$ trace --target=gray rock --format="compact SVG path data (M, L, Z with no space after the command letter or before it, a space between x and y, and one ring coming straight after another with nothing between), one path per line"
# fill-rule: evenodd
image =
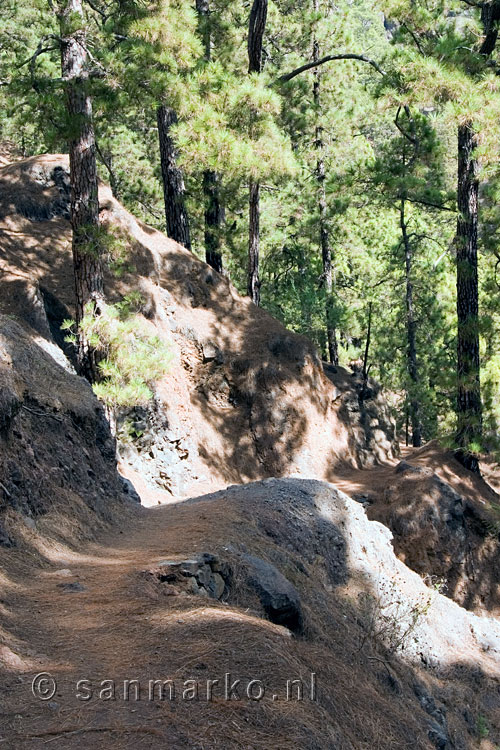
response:
M134 486L130 480L120 475L120 481L122 485L125 495L131 500L136 503L141 504L141 499Z
M15 541L11 538L7 531L2 527L0 525L0 547L9 548L15 547L16 545Z
M31 517L30 516L22 515L21 517L25 525L29 528L33 530L36 530L36 524L35 520Z
M212 572L210 566L205 564L200 567L196 573L196 579L199 585L204 586L207 590L210 585L212 580Z
M202 350L203 358L204 362L209 362L220 359L221 353L219 349L213 342L209 341L202 342Z
M69 593L73 593L82 592L86 590L82 584L78 582L71 582L67 583L61 583L56 585L60 588Z
M414 687L414 691L424 711L425 711L439 724L443 727L446 727L446 716L444 708L438 706L432 695L428 693L424 686L419 683L415 683Z
M200 568L204 563L197 559L188 559L190 560L185 560L180 563L179 568L181 574L195 576L198 572Z
M426 473L426 469L423 467L414 466L404 460L400 461L395 470L395 474L409 473L418 474L422 474Z
M428 736L430 740L438 750L449 750L452 746L449 740L447 733L437 724L432 724L428 731Z
M219 599L223 596L225 590L226 584L224 579L219 573L215 572L212 577L212 581L209 587L209 592L213 594L214 598Z
M205 553L196 558L180 561L166 559L159 562L156 569L143 572L147 576L152 576L162 584L175 584L186 592L194 595L207 596L214 599L221 599L227 588L231 575L231 569L228 563L219 560L217 556L210 553Z
M294 586L271 564L259 558L244 553L242 560L246 568L248 577L247 581L249 585L253 587L258 594L264 610L271 621L289 628L291 631L300 633L303 628L303 618L299 595Z
M367 494L361 493L357 493L352 495L352 499L364 506L369 506L373 504L373 499Z
M189 577L187 587L189 592L194 595L203 595L202 593L202 589L198 584L195 578L193 577ZM204 593L206 596L206 591Z

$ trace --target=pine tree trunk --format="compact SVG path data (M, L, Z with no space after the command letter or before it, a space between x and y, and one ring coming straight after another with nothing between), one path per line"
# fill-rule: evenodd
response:
M223 265L221 249L221 232L225 219L225 211L220 199L220 175L216 172L208 170L203 173L203 189L205 208L204 220L205 224L205 248L206 262L219 273L223 273ZM199 32L204 48L204 57L207 62L211 60L211 34L209 20L210 9L209 0L196 0L196 7L199 23Z
M416 324L413 297L412 265L413 255L405 218L405 200L402 198L400 206L400 224L405 254L406 308L407 354L407 370L413 386L410 396L410 416L412 432L412 447L420 447L422 443L422 427L420 415L420 406L417 393L419 382L419 374L417 358L416 331Z
M364 385L366 387L368 380L368 375L369 371L368 362L371 339L372 321L372 316L373 304L371 300L368 304L368 319L367 332L363 362L363 367L362 372Z
M203 43L205 60L209 61L211 57L211 38L210 27L208 22L210 11L209 0L196 0L196 9L198 16L198 22L199 34Z
M318 124L315 131L315 148L317 152L316 177L318 190L319 225L323 272L322 276L325 290L325 317L327 338L328 356L330 362L335 365L339 364L337 339L334 315L332 255L327 218L327 206L325 184L324 148L322 127ZM320 118L320 76L319 69L314 69L313 98L317 117ZM319 43L314 39L313 44L313 61L319 60ZM316 13L318 9L317 0L315 0L313 8Z
M459 448L456 455L463 465L475 472L479 473L479 464L477 458L468 452L469 443L480 443L482 435L482 407L480 389L480 370L478 304L478 258L477 254L479 170L474 151L477 147L477 136L470 121L458 127L458 183L457 200L459 213L457 223L457 307L458 327L457 350L457 430L456 440Z
M103 266L99 235L99 213L96 150L87 64L87 47L85 25L81 0L67 0L58 5L58 16L60 28L61 62L62 77L65 83L67 113L71 131L69 144L70 180L71 189L70 209L76 300L76 321L78 328L86 312L99 315L103 302ZM79 329L78 362L80 372L93 383L98 379L98 356L83 332Z
M260 218L260 187L258 183L251 183L250 188L249 211L249 239L247 289L247 294L257 306L260 304L259 256Z
M220 200L219 186L220 184L220 176L215 171L205 171L203 175L203 190L205 198L205 242L206 262L219 273L223 273L223 266L221 250L221 229L225 219L224 207Z
M160 105L157 110L157 119L161 165L165 208L166 226L168 236L188 249L191 249L188 215L185 205L185 187L182 172L176 164L176 149L170 133L171 127L177 123L177 115L173 109L164 105Z
M489 56L494 51L498 38L498 23L500 20L500 2L497 0L493 0L490 2L479 3L481 11L481 20L484 35L480 50L481 55Z
M262 70L262 56L263 38L266 26L268 6L268 0L254 0L251 10L249 22L249 28L247 44L249 64L249 73L260 73Z
M260 304L259 254L260 250L260 186L258 182L251 182L249 188L249 229L248 262L247 293L256 305ZM254 0L250 14L248 38L247 43L249 65L248 69L249 73L260 73L262 69L262 43L266 25L268 4L268 0Z

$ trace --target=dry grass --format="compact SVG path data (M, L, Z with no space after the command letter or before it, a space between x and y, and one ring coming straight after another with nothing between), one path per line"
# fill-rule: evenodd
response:
M13 649L23 656L32 651L30 669L4 668L3 723L0 734L7 747L93 748L155 747L159 743L170 747L210 750L324 749L381 750L411 748L431 750L426 728L431 720L419 705L413 689L414 681L425 682L430 693L446 694L449 730L460 740L456 747L473 748L476 741L461 717L460 706L467 706L473 716L480 715L482 694L492 690L487 680L476 675L474 683L467 669L444 680L407 665L372 640L359 650L365 624L354 593L349 586L327 591L315 565L298 570L292 553L283 553L245 514L244 506L232 506L222 494L204 503L173 505L124 520L121 534L116 529L74 551L56 544L58 552L40 568L32 563L21 565L26 556L18 549L6 562L7 580L15 581L5 599L8 611L16 617L5 618ZM146 587L140 573L165 557L182 559L207 551L223 553L229 542L232 550L247 548L274 563L281 554L281 568L300 590L307 628L300 639L263 618L260 606L238 569L238 555L226 549L225 554L233 569L233 593L228 604L187 596L165 597L160 590ZM138 679L146 687L149 679L172 679L180 690L187 679L200 684L199 700L150 701L75 701L74 684L84 676L98 685L102 679L114 679L119 691L124 679ZM228 700L216 689L212 700L206 701L206 680L223 679L227 671L244 686L252 679L262 680L267 692L262 701ZM60 682L59 709L54 713L28 695L32 672L45 669L54 673ZM317 701L284 701L287 679L301 679L307 684L313 671L317 676ZM86 591L68 595L56 586L55 567L69 567Z

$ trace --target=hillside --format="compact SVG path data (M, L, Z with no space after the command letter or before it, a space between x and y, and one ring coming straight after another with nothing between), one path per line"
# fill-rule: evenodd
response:
M119 276L108 274L105 290L111 302L120 301L127 293L138 291L142 298L141 311L151 329L171 344L175 359L165 379L156 385L156 402L151 408L121 415L121 419L142 435L138 441L121 449L122 469L150 504L171 496L187 496L223 487L230 482L241 482L289 474L329 479L340 464L363 466L398 455L399 449L388 408L375 387L364 401L359 398L360 383L346 371L324 373L316 351L309 341L288 332L273 318L237 293L228 281L171 239L136 220L112 196L109 187L100 184L101 219L111 234L120 239ZM44 339L64 345L57 325L71 316L74 295L68 211L67 157L41 156L10 164L0 170L0 230L2 243L0 312L15 316Z
M87 382L75 374L59 324L72 313L73 291L65 156L41 156L10 164L0 169L0 477L2 498L0 546L2 581L0 648L2 711L0 742L7 748L135 748L160 746L201 750L262 748L326 750L493 749L500 744L500 625L498 619L498 538L491 526L497 495L433 443L400 459L394 424L382 390L371 380L365 393L356 374L321 363L314 346L238 295L230 283L186 250L133 217L100 185L101 217L111 236L120 238L120 275L107 274L106 287L111 302L139 289L145 326L169 343L175 356L169 371L157 385L153 404L118 415L119 461L104 412ZM149 697L149 680L171 680L177 698ZM45 671L58 683L41 697L32 693L33 678ZM286 681L302 680L302 700L286 700ZM241 682L232 697L225 694L226 675ZM468 548L466 561L455 559L457 543ZM470 576L471 559L477 578L489 571L479 588ZM134 439L124 439L123 425L134 426Z

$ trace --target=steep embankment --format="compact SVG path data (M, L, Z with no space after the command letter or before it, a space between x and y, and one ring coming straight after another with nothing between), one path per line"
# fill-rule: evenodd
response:
M411 568L420 574L430 587L435 587L466 608L500 615L500 496L485 480L467 471L457 462L452 453L444 450L434 441L418 450L408 451L405 459L395 466L391 465L381 466L369 471L345 471L335 479L337 485L364 506L370 519L380 521L392 531L395 553Z
M96 399L88 382L72 373L56 345L26 329L8 316L0 315L0 546L11 548L31 533L38 523L40 532L47 531L53 539L76 541L86 537L104 523L116 518L120 507L134 496L133 490L116 472L115 445L102 409Z
M117 301L132 290L142 293L141 310L152 331L171 342L175 357L168 375L158 384L155 405L123 415L120 420L141 437L122 448L122 468L149 503L175 496L188 496L238 482L289 474L331 479L334 469L342 463L365 466L398 454L398 444L386 405L375 387L366 400L360 398L360 383L346 371L325 375L316 351L309 341L286 331L275 319L237 294L229 282L167 237L136 220L113 198L108 187L100 185L101 219L116 242L114 265L120 267L121 275L108 274L106 286L109 301ZM0 231L1 245L0 312L13 315L44 338L63 344L57 325L72 313L73 287L68 208L67 158L60 156L42 156L11 164L0 170Z

